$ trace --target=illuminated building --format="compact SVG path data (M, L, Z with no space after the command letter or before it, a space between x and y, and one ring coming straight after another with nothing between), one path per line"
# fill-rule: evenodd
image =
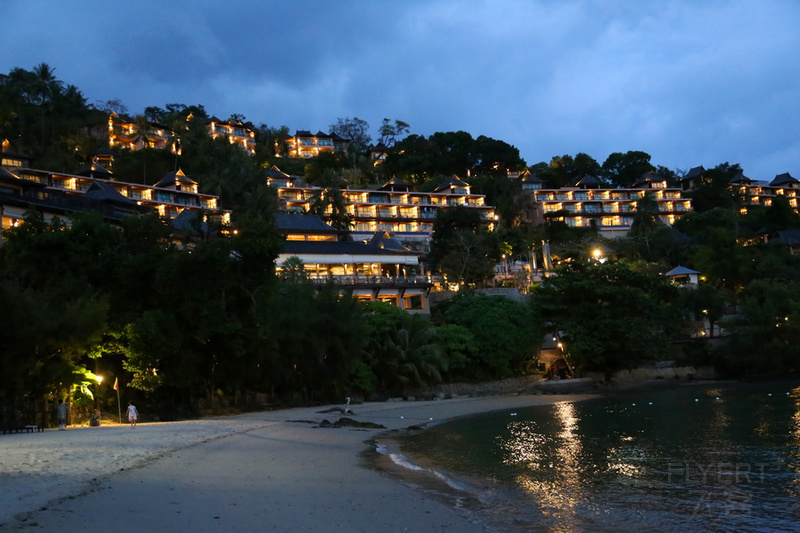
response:
M93 163L74 174L70 174L29 168L30 159L16 155L8 158L4 156L0 176L0 211L3 229L23 222L26 211L30 208L35 208L52 217L68 218L70 213L89 210L100 211L108 220L117 220L154 209L165 222L174 219L184 211L190 211L223 225L230 224L230 211L221 209L218 204L218 197L198 192L197 183L189 178L180 170L168 174L156 184L152 186L114 180L112 173L97 163Z
M630 188L602 188L598 179L591 177L587 177L578 182L575 187L565 187L557 189L542 189L542 180L528 174L521 176L522 190L532 198L530 218L535 225L550 220L559 220L572 227L596 227L602 236L609 237L621 236L629 232L636 210L636 203L648 194L657 203L659 221L668 226L673 224L679 217L691 210L691 200L682 197L681 189L667 187L667 181L653 173L647 173Z
M327 134L320 131L314 134L307 130L297 130L294 135L283 140L288 148L288 156L294 158L309 158L316 157L324 153L342 153L347 154L347 145L349 141L334 133Z
M229 120L223 121L215 117L211 117L208 122L207 128L210 136L215 139L220 138L225 138L232 144L239 146L244 150L251 155L255 155L255 132L246 127L242 122Z
M746 213L748 205L769 207L777 196L786 197L790 205L796 212L800 212L800 205L797 200L800 195L800 182L788 173L777 174L771 181L760 181L751 179L741 174L733 178L730 183L730 187L735 190L743 201L742 212ZM684 191L691 191L704 184L707 179L704 167L700 166L691 169L681 180L681 186Z
M454 176L444 181L434 192L421 192L411 191L409 185L395 177L378 189L360 189L342 188L341 192L347 203L347 213L352 217L353 225L351 233L354 240L367 240L377 232L387 232L405 246L418 251L427 251L433 230L433 223L438 210L454 206L462 206L479 211L488 229L493 230L495 221L494 208L485 204L485 195L471 194L469 184ZM277 189L280 206L288 212L308 212L315 199L327 193L326 188L304 185L299 177L286 174L274 166L267 172L267 184Z
M180 153L179 135L171 129L163 125L149 121L143 122L124 115L111 113L106 123L88 127L86 131L90 135L96 138L107 139L109 148L122 148L134 151L144 148L163 149L168 149L173 153ZM248 128L241 122L229 120L223 121L215 117L211 117L206 124L207 133L213 138L227 139L230 143L239 146L250 155L255 154L255 132ZM190 114L188 118L194 118Z
M404 247L383 232L376 233L367 242L346 240L346 234L326 224L316 215L290 214L278 214L275 219L279 230L285 237L284 249L276 261L278 276L282 273L288 260L295 257L301 260L305 273L311 281L321 286L330 282L360 301L384 301L411 312L429 313L428 294L432 286L420 260L420 254Z

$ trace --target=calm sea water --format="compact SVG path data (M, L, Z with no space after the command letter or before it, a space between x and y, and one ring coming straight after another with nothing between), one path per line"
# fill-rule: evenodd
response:
M436 426L421 433L378 445L383 457L391 459L396 473L456 504L495 531L665 531L669 532L720 531L800 531L800 380L752 384L727 383L684 386L669 390L630 393L602 399L475 416Z

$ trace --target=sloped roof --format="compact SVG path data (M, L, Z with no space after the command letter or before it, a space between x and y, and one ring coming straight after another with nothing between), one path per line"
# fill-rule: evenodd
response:
M747 185L752 184L754 180L751 179L745 176L743 173L740 173L732 179L730 183L733 184L742 184Z
M123 195L118 191L107 183L96 181L94 181L84 194L85 197L100 201L109 202L129 206L137 206L137 202Z
M543 183L543 180L539 177L527 171L527 173L523 174L522 178L522 182L525 183Z
M380 247L380 248L397 252L406 253L416 253L418 252L413 252L385 232L381 231L375 233L372 238L368 242L368 244Z
M77 171L76 175L95 178L112 179L113 173L108 170L103 166L96 163L91 164L83 167Z
M315 215L276 213L274 217L278 230L284 233L331 234L336 234L340 232L337 229L324 222L319 216Z
M271 178L280 179L292 179L292 177L279 169L276 165L274 165L267 170L266 171L266 175Z
M378 189L384 191L410 191L410 186L405 182L398 178L394 177Z
M367 243L356 241L285 241L284 246L283 253L291 255L311 254L316 255L347 255L356 257L359 256L378 256L390 259L394 257L398 259L402 257L410 258L410 256L418 257L417 253L406 250L405 251L383 248L379 246Z
M13 145L7 138L0 144L0 152L9 156L18 158L19 159L24 159L29 161L31 158L31 156L27 154L16 149Z
M173 231L195 236L206 235L209 233L209 227L207 223L203 221L198 221L198 213L188 209L182 209L179 214L170 221L170 227Z
M454 175L449 178L445 179L433 192L440 192L444 190L450 189L452 187L468 187L470 185L463 181L459 178Z
M705 173L705 169L702 165L695 167L691 168L680 180L688 180L700 177L701 175Z
M577 182L576 186L583 187L598 186L602 183L596 176L590 175L586 175Z
M666 181L665 178L659 175L654 171L649 171L641 175L638 180L633 184L633 187L638 187L655 182L661 182Z
M680 276L685 275L696 274L700 274L700 272L682 266L678 266L663 275L667 277Z
M17 181L22 179L5 169L1 167L0 168L0 179Z
M183 173L182 169L178 169L177 171L169 173L162 178L155 186L165 188L171 186L173 186L178 183L182 184L193 185L197 185L197 183L193 180L188 177Z
M770 182L769 186L777 186L796 183L799 183L798 180L793 177L787 172L782 174L776 175L776 177Z
M800 244L800 230L782 230L775 232L773 237L769 239L769 243L774 244L782 244L795 246Z

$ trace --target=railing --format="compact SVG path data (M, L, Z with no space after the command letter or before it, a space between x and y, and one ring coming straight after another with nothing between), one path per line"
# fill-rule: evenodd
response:
M330 282L337 285L398 287L419 286L431 285L435 280L433 276L396 276L392 277L382 276L354 275L316 275L312 274L310 277L311 281L318 284L324 284Z

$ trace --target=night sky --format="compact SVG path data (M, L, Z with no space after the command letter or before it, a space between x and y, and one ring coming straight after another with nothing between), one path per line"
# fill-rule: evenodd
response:
M90 104L119 98L133 116L148 106L164 107L167 103L202 104L210 114L224 119L236 112L257 125L326 131L341 117L358 117L370 123L373 141L383 118L404 120L417 135L461 130L502 140L517 147L529 165L560 155L586 152L601 164L610 153L639 149L652 155L652 162L681 172L698 165L712 167L725 162L740 163L749 178L766 181L785 171L800 179L800 2L790 0L716 1L579 0L461 1L451 0L353 1L164 0L160 1L1 0L0 72L48 63L58 79L80 88Z

